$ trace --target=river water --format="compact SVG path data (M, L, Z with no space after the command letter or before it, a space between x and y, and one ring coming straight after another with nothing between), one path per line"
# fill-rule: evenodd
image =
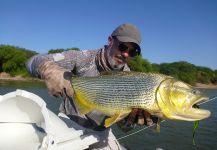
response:
M112 127L115 134L121 144L128 148L132 150L176 150L213 150L217 149L217 99L199 106L202 108L209 109L212 113L211 117L207 119L200 121L198 129L196 131L195 137L195 141L196 145L194 146L192 142L192 138L193 122L175 121L165 121L161 123L161 129L160 133L156 133L150 128L143 130L141 130L145 127L137 127L133 130L127 133L124 133L118 129L115 125ZM13 92L17 89L22 89L36 94L46 101L48 108L57 114L59 106L61 100L54 97L48 95L48 91L43 83L35 82L36 83L31 82L7 81L0 81L0 95L3 95L9 92ZM201 91L211 98L217 96L217 90L209 90L201 89ZM129 136L125 136L138 131L141 131L136 134Z

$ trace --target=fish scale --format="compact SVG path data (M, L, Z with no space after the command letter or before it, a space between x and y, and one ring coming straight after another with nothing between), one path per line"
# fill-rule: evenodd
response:
M166 76L158 75L157 78L151 74L145 74L146 76L139 74L131 74L125 76L121 74L116 74L112 75L106 75L98 77L86 77L76 78L72 80L74 91L79 90L86 98L90 102L97 106L98 105L114 109L128 109L133 107L138 108L144 108L149 106L153 104L155 99L155 91L157 87L162 80L166 78Z

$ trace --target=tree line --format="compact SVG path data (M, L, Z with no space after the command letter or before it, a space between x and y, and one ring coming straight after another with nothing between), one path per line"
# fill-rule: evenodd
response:
M207 67L199 66L197 66L188 62L184 61L175 62L171 63L160 63L162 64L151 63L146 59L145 59L140 56L136 56L135 58L129 60L128 63L129 66L132 71L147 72L153 72L160 73L172 76L183 81L192 85L193 85L198 82L201 83L207 84L211 83L213 84L217 84L217 70L213 70ZM9 45L0 45L0 72L6 72L12 75L13 76L19 75L24 76L30 76L27 71L25 65L26 61L31 57L39 53L35 52L37 51L30 50L23 48L18 47ZM49 54L71 50L80 50L79 48L73 47L72 48L62 49L52 49L48 51Z
M0 72L5 72L11 74L12 76L19 75L23 76L27 76L29 75L26 69L25 64L25 63L28 59L28 58L32 57L32 56L37 54L37 52L26 49L8 45L0 45Z
M217 70L213 70L207 67L201 66L197 66L188 62L184 61L175 62L171 63L160 63L162 64L151 63L146 59L144 59L140 56L136 56L136 57L129 61L128 64L131 70L145 72L154 72L163 74L167 75L172 76L180 80L190 84L193 85L198 82L199 83L210 84L217 84Z

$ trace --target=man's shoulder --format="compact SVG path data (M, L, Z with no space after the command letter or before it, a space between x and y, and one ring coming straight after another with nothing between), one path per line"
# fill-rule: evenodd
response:
M86 56L92 55L96 55L99 50L83 50L81 51L83 55L88 55Z
M99 49L95 50L69 50L64 53L67 54L71 54L72 53L84 56L88 56L88 57L92 55L96 55L99 50Z

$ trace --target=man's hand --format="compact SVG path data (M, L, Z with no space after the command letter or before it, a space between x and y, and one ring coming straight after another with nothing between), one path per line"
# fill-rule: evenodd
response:
M74 92L71 83L71 77L72 75L70 71L67 71L61 68L53 62L49 61L47 61L40 64L38 69L40 73L42 79L44 79L49 92L49 94L50 94L56 97L64 97L66 96L73 97Z
M133 109L129 115L128 120L127 118L127 123L130 124L137 123L135 124L141 125L145 125L150 126L154 123L154 119L153 121L151 115L147 112L141 109Z
M157 123L158 119L157 117L153 116L152 116L147 112L145 110L139 109L133 109L129 115L124 119L118 122L117 124L121 130L126 132L134 128L134 126L139 125L145 125L150 126Z

